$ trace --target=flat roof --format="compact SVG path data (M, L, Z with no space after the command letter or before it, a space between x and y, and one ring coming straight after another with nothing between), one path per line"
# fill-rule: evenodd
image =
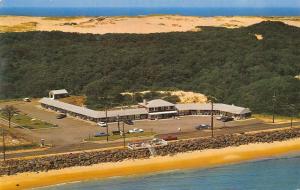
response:
M50 93L55 94L68 94L67 90L65 89L60 89L58 90L51 90Z
M78 114L93 118L105 118L106 116L106 115L105 111L97 111L93 110L83 107L70 104L66 103L56 100L54 100L50 98L42 98L39 102L44 104L58 108L64 110L72 112ZM137 115L148 114L147 110L144 108L135 108L133 109L127 109L113 110L109 110L107 111L107 115L109 117L126 116L133 115Z
M218 103L217 105L216 103L216 108L214 109L217 109L221 111L228 112L236 114L242 114L251 113L250 109L248 108L241 107L233 105L224 104L220 103Z
M38 102L51 106L68 111L78 114L83 115L89 117L95 118L99 118L100 117L100 113L97 111L86 108L85 107L77 106L70 104L66 103L56 100L49 98L43 98Z
M106 112L104 111L98 111L92 110L87 108L66 103L56 100L49 98L42 98L39 102L41 103L74 113L85 116L98 119L107 117L106 116ZM195 103L183 104L177 104L175 105L163 100L161 101L154 101L156 102L149 101L153 103L152 105L151 103L152 107L154 103L155 106L159 105L160 106L175 106L178 111L196 110L211 110L211 104L208 103L204 104ZM135 115L140 115L147 114L151 115L158 114L166 114L167 112L148 113L146 109L144 108L132 108L134 109L130 109L108 110L107 112L107 116L110 117L126 116ZM242 114L251 113L250 109L236 106L219 103L214 103L214 110L215 110L236 114ZM170 111L167 113L176 113L177 111ZM159 102L163 102L164 104L162 105L158 104ZM167 102L168 104L164 103Z
M249 108L240 107L233 105L224 104L220 103L214 103L213 106L213 110L221 111L236 114L244 114L249 113L251 112ZM176 104L175 106L179 111L196 110L211 110L211 104L209 103L204 104L194 103L191 103L187 104Z
M163 107L173 106L176 104L173 104L167 101L160 99L154 99L156 100L147 101L146 104L142 103L141 103L138 105L144 106L148 108Z
M126 116L135 115L139 115L148 114L147 110L144 108L134 108L132 109L128 109L112 110L108 110L107 112L107 116L109 117ZM99 111L100 113L100 118L104 118L106 117L105 115L105 111Z

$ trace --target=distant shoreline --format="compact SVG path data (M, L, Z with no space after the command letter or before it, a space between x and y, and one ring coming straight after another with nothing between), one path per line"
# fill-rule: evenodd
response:
M0 177L0 182L3 189L18 189L31 188L77 181L92 179L100 179L118 176L122 176L146 174L155 172L179 169L190 169L211 167L221 165L235 163L281 155L300 151L300 139L296 138L288 141L268 143L260 143L238 146L240 147L231 147L220 149L212 149L201 151L197 151L177 154L173 156L161 156L148 159L130 160L114 163L106 163L83 167L76 167L37 173L24 173L11 176L6 176Z

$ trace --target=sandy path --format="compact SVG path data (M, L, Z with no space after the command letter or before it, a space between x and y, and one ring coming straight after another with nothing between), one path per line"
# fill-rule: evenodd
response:
M24 173L12 176L5 176L0 178L0 182L2 189L20 189L51 185L61 183L91 179L97 179L118 176L124 176L156 172L168 170L181 169L198 168L209 167L223 164L234 163L266 157L288 153L296 151L300 151L300 139L294 139L289 141L281 142L252 144L235 147L230 147L222 149L199 151L178 154L174 156L157 157L141 160L131 160L115 163L107 163L84 167L76 167L59 170L53 170L48 172L32 173Z

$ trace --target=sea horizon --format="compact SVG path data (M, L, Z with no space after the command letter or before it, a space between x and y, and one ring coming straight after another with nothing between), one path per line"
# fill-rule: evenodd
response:
M201 16L205 17L222 16L300 16L300 8L248 8L244 7L234 8L210 7L206 8L198 7L161 7L157 8L141 7L89 7L82 8L76 7L50 7L52 8L44 7L0 7L0 15L25 16L88 16L138 16L145 15L166 14L170 14L188 16Z

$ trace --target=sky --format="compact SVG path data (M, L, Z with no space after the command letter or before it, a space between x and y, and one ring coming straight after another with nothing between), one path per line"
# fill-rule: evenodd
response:
M300 0L0 0L0 5L3 7L257 7L261 8L268 7L289 7L300 8Z

